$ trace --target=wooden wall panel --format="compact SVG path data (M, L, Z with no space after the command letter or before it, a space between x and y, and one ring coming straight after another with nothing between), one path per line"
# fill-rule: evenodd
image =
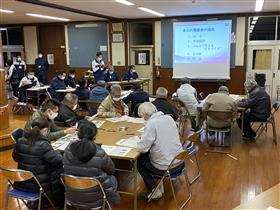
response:
M229 89L231 93L236 94L244 94L244 90L243 86L245 79L245 69L242 67L238 67L236 68L231 70L230 73L231 79L223 84L224 83L214 82L192 82L192 85L196 88L198 93L202 92L206 95L217 91L220 85L226 85ZM168 90L170 95L176 91L180 84L179 81L172 79L173 72L173 68L163 68L161 69L160 70L160 76L158 79L155 74L156 70L155 68L154 73L154 94L158 87L166 87Z

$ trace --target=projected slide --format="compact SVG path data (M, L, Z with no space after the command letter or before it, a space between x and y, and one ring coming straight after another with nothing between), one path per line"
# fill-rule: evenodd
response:
M231 21L227 20L219 21L188 22L174 23L173 42L173 59L174 75L179 77L186 76L192 76L198 78L229 78L230 52L231 26Z

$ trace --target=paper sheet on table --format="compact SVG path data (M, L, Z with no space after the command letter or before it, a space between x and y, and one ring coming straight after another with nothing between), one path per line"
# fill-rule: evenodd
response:
M53 143L52 144L52 148L53 146L54 150L57 150L64 151L70 142L78 140L78 139L77 135L73 134L75 135L71 134L69 134L61 138Z
M143 118L135 118L127 116L120 116L122 117L107 118L106 120L114 123L119 122L128 121L126 122L137 123L143 123L145 122Z
M102 121L94 120L91 122L95 124L97 128L100 128L105 122L106 121Z
M280 209L276 208L269 206L271 207L266 208L266 210L278 210Z
M126 139L122 139L117 142L116 144L120 146L123 146L133 148L137 148L137 145L139 141L140 143L140 138L137 136L133 136L131 137Z
M122 115L122 117L118 117L108 118L106 120L114 123L119 122L121 122L126 121L126 117L125 119Z
M139 129L138 132L144 132L144 128L146 127L143 127Z
M231 94L229 95L234 101L238 101L243 99L244 98L239 95Z
M129 152L130 152L132 148L123 147L117 146L105 145L100 146L102 147L102 150L103 148L105 152L110 156L116 156L123 157L127 155L128 153Z

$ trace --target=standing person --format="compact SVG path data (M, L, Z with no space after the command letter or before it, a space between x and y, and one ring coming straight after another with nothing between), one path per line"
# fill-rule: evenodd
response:
M96 138L97 133L97 129L95 125L91 122L84 120L78 125L78 135L79 141L75 141L67 146L64 152L63 158L63 162L65 174L83 177L94 177L100 181L106 194L109 203L114 205L119 204L120 200L120 196L117 190L117 181L114 175L115 171L115 167L113 162L103 149L98 145L94 142ZM70 188L66 188L67 195L69 201L77 207L79 208L88 209L95 208L102 206L102 195L98 187L93 187L86 190L78 190Z
M238 102L238 106L243 107L246 109L244 117L243 132L244 132L243 139L244 140L254 141L256 136L256 132L252 129L251 124L253 122L259 122L266 121L269 116L270 116L271 112L271 101L270 97L267 93L264 88L259 87L256 81L252 79L247 79L244 84L245 88L249 95L250 96L246 99L242 100ZM241 128L241 121L240 119L237 121L240 128Z
M104 75L105 68L105 64L103 60L102 61L103 57L103 56L101 52L97 52L96 54L96 58L93 60L91 65L92 67L94 77L95 81L95 83L96 83L101 80L104 80L105 82L105 73Z
M138 74L135 69L135 67L136 66L133 65L129 66L129 68L124 77L123 80L127 81L134 80L138 79Z
M9 85L11 85L13 92L13 96L17 98L18 98L19 84L20 81L18 71L16 67L14 65L12 61L13 60L8 59L6 63L7 67L7 74L5 80Z
M48 69L49 65L47 59L43 57L43 53L40 51L39 50L38 56L39 57L35 59L35 65L36 69L35 74L39 81L41 83L45 85L49 84L48 83L47 79L48 77Z
M25 75L26 68L26 64L22 59L20 55L19 54L16 58L16 61L14 63L15 69L16 67L19 75L19 80L21 80Z
M18 169L27 170L33 173L40 183L48 196L49 196L56 207L62 204L64 199L64 189L62 184L60 180L60 174L63 173L63 169L62 156L58 151L54 151L49 139L48 136L50 129L48 120L44 117L38 117L32 122L30 130L21 138L17 140L13 153L13 158L18 164ZM15 183L15 189L21 190L27 192L39 192L38 186L33 179L22 182ZM30 208L34 209L38 204L34 202L35 203L28 202ZM43 206L48 203L43 196Z
M76 76L76 70L74 68L70 68L72 69L69 69L69 73L65 79L65 83L66 87L76 88L76 78L75 80Z

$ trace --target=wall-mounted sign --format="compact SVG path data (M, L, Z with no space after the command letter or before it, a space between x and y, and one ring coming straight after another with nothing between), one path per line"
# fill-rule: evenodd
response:
M47 60L49 64L54 64L54 54L47 54Z
M123 33L113 33L112 36L112 42L123 42Z

